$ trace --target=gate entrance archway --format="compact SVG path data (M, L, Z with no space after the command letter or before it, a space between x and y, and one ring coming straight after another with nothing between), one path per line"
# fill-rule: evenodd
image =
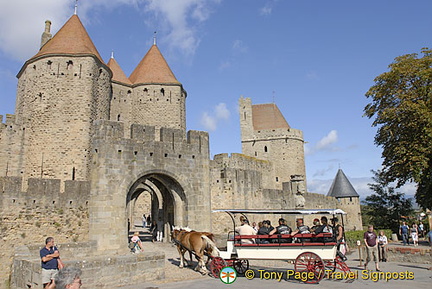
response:
M131 222L131 229L136 220L136 216L141 216L145 214L151 213L151 219L163 224L164 241L168 241L168 237L173 225L183 226L187 224L186 203L186 198L184 190L178 182L172 177L165 173L154 172L146 174L135 181L128 191L126 199L126 213L127 217ZM142 201L138 202L141 198L150 202L150 204L142 204ZM143 208L149 208L150 211L137 212ZM141 206L136 205L141 202Z

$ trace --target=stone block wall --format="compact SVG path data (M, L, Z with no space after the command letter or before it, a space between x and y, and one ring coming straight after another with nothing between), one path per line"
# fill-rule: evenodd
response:
M130 117L129 123L134 123L144 125L150 125L158 128L165 127L177 129L186 130L186 93L181 84L140 84L133 87L131 97L130 96L131 105L127 107L123 106L126 111L119 112L120 114L129 115ZM118 102L112 102L113 105L118 106ZM116 106L113 110L119 110Z
M63 180L87 180L89 172L90 152L90 142L93 131L92 122L98 119L109 119L109 108L111 96L111 71L95 57L89 56L45 56L29 60L23 67L18 75L18 85L14 125L17 136L10 135L7 141L12 150L19 150L19 166L12 175L25 177L25 179L41 177L48 178L57 178ZM14 163L11 158L8 163Z
M9 284L14 248L24 245L37 244L41 247L48 236L54 237L57 243L88 241L89 222L88 205L90 190L88 182L72 181L66 182L64 192L60 192L60 180L50 179L28 179L28 191L22 191L22 178L16 177L0 177L0 227L2 234L0 242L0 289L6 289Z
M175 186L176 192L171 191L174 195L176 209L174 220L177 225L188 225L199 230L210 230L209 148L208 143L208 134L204 132L189 131L186 138L184 131L168 128L157 129L150 126L132 125L131 138L124 138L123 124L116 122L98 121L93 144L94 149L92 157L94 161L92 172L92 184L91 201L89 205L90 215L90 233L92 240L98 241L98 250L120 250L126 247L126 233L127 212L126 208L128 196L134 185L140 178L151 175L170 186Z
M96 247L95 243L88 242L86 243L79 243L61 244L58 246L63 260L66 266L72 266L80 268L83 272L81 279L86 288L112 288L144 282L161 279L165 278L165 255L161 252L147 252L144 254L135 254L104 256L95 256L93 253ZM11 281L11 289L32 288L42 288L41 279L41 270L39 252L42 246L24 246L16 249L13 267L13 275Z
M282 190L282 183L290 181L291 175L306 175L304 155L304 145L303 134L301 130L291 128L287 129L277 128L262 130L255 130L253 125L252 110L252 103L250 99L241 97L239 103L240 119L242 146L242 153L246 155L271 162L273 165L273 170L271 182L273 183L272 187Z

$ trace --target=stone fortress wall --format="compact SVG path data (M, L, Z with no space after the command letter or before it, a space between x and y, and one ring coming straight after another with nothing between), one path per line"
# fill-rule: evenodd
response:
M137 278L148 280L150 274L161 276L163 254L142 257L142 262L134 263L127 249L127 219L136 215L132 207L144 192L151 192L151 210L154 218L162 218L165 225L180 225L221 234L231 230L230 221L226 214L210 213L212 209L231 208L251 209L258 208L280 209L295 208L330 208L360 206L352 201L339 202L334 198L306 192L303 138L301 130L276 128L254 130L252 118L252 101L248 98L240 98L240 123L242 134L242 154L220 154L210 159L209 136L207 132L186 130L186 92L173 75L164 83L151 79L144 78L134 83L125 76L126 83L115 80L114 68L105 64L95 52L73 54L49 50L28 60L18 74L18 83L15 115L0 116L0 224L3 234L0 245L0 281L0 289L7 288L11 280L13 288L21 288L27 284L17 283L20 278L36 280L33 274L40 269L37 252L31 245L42 245L46 236L55 236L57 243L72 243L69 257L80 246L89 246L94 257L92 270L97 271L97 264L106 264L105 256L121 256L108 264L106 272L117 274L115 280L126 274L126 267L131 272L143 272ZM153 57L160 54L158 65L145 69L161 69L163 75L170 70L155 44L151 49ZM78 16L74 15L67 23L68 29L81 29ZM28 245L25 254L13 256L13 250L21 245ZM76 39L89 48L92 44L91 39ZM277 216L261 216L276 223ZM55 42L65 41L63 33ZM25 278L17 273L27 269ZM288 220L293 227L294 217ZM67 43L61 43L60 47L67 47Z
M22 177L0 177L0 228L2 235L0 242L0 288L8 288L11 276L11 271L14 255L14 249L23 245L37 244L42 246L46 237L54 236L57 243L83 242L88 241L89 224L88 205L90 194L90 183L83 181L65 181L63 185L64 191L60 189L62 182L58 179L29 179L26 192L22 190ZM36 264L40 269L40 261ZM23 286L15 288L27 288ZM33 258L38 255L33 254ZM19 268L14 270L18 272Z

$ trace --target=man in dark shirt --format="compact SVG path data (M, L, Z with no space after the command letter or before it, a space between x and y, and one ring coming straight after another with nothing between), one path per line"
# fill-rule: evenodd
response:
M400 227L399 229L399 233L402 237L404 246L408 244L409 246L409 240L408 236L409 230L409 226L405 224L407 223L404 221Z
M282 218L280 218L278 222L279 224L279 226L278 226L271 231L270 230L270 235L277 234L281 235L283 234L287 235L291 234L292 230L287 224L286 220ZM293 242L292 241L292 238L287 239L285 238L277 238L279 239L275 239L274 242L289 243Z
M271 226L271 222L269 220L265 220L261 223L263 223L263 225L259 230L257 234L260 235L269 235L270 233L274 228ZM266 239L258 239L257 238L256 243L267 244L270 242Z
M310 233L310 230L308 226L304 225L303 220L304 219L297 219L296 221L297 229L291 233L291 236L295 236L297 234L306 234ZM298 238L294 241L300 243L303 241L305 241L307 242L311 240L309 239L302 238Z
M332 233L333 235L333 230L331 226L328 225L328 221L327 217L323 216L321 218L321 223L322 225L315 230L315 234L326 233ZM316 241L323 242L331 242L333 241L333 237L324 237L322 238L317 238Z
M378 256L378 247L377 236L374 231L373 226L374 225L369 225L368 228L368 232L367 230L364 234L364 244L365 242L367 257L364 266L365 271L367 269L367 265L371 260L371 254L375 263L376 271L382 271L379 269Z
M55 245L53 237L48 237L45 241L45 246L40 251L41 262L42 270L42 280L43 288L46 288L48 284L51 284L52 280L58 271L58 260L60 256L58 249Z

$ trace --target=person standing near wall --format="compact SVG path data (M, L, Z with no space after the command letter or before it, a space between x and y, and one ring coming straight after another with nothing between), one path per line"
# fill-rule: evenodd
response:
M402 237L404 247L408 243L409 246L409 235L408 237L409 230L409 226L405 224L407 223L404 221L403 220L402 224L399 229L399 233Z
M158 242L162 242L163 240L163 233L164 225L162 219L159 217L157 222L155 223L157 224L156 229L157 230L156 239Z
M145 229L147 224L147 219L145 215L146 214L143 214L142 221L143 225L143 229Z
M60 253L55 245L53 237L48 237L45 241L45 246L40 251L41 262L42 270L42 280L43 288L46 288L48 284L51 284L53 279L58 272L58 260L60 257Z
M378 249L379 261L383 262L387 262L387 251L386 253L387 248L388 240L386 236L385 235L383 230L382 229L379 233L378 240Z

